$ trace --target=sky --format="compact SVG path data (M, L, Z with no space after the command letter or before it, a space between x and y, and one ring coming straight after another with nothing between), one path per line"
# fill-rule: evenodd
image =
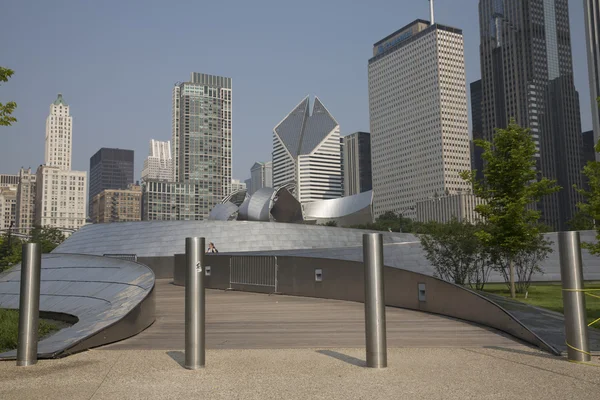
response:
M45 121L51 104L59 91L70 106L73 119L73 169L89 171L89 159L101 146L135 150L135 177L139 180L150 139L171 140L171 94L175 82L190 80L191 71L231 77L233 81L233 178L247 179L253 162L271 160L273 128L307 95L318 96L339 123L343 135L358 131L369 131L368 88L367 67L374 43L417 18L429 20L428 0L378 0L354 2L338 0L257 0L251 1L115 0L20 0L4 2L0 16L0 65L15 70L14 78L0 87L0 102L17 101L15 116L19 121L11 127L0 127L0 173L18 173L20 166L35 169L44 162ZM464 34L467 84L480 78L478 0L436 0L436 22L462 29ZM570 12L575 82L580 95L583 131L591 130L591 113L583 21L583 0L570 0Z

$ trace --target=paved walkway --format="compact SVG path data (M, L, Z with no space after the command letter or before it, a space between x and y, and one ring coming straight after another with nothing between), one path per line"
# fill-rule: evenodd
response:
M183 354L179 351L100 351L94 350L58 360L45 360L34 366L17 368L14 362L0 362L0 400L141 399L290 399L411 399L570 399L596 399L600 390L600 368L573 364L526 347L514 348L448 348L426 349L412 348L390 349L388 355L389 367L383 371L364 368L364 349L212 350L207 352L207 364L205 370L189 371L182 368Z
M360 303L321 299L214 290L206 290L206 331L207 349L305 348L339 348L364 347L364 305ZM521 346L511 337L494 330L445 317L414 311L388 307L386 311L388 347L450 347ZM127 340L101 348L105 350L167 350L184 348L184 287L172 285L168 279L156 281L156 296L157 320L149 329Z

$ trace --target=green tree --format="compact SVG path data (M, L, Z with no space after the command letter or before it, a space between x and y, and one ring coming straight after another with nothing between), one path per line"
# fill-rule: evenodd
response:
M16 264L20 262L22 257L22 247L23 241L8 232L0 237L0 272L1 272Z
M600 221L600 162L596 161L589 161L582 171L587 179L588 190L576 187L577 191L583 196L584 202L578 203L579 213L587 216L592 223L592 227L587 229L596 229L596 243L588 242L582 243L582 247L587 249L591 254L600 255L600 224L594 224L594 221ZM600 153L600 140L595 147L595 152ZM600 108L600 97L597 99L599 108Z
M435 276L448 281L461 285L467 284L480 290L484 287L491 269L484 246L476 233L482 229L482 225L474 225L454 219L448 223L429 222L423 225L423 233L418 235L427 259L431 262L435 270Z
M461 176L472 184L475 194L487 202L477 206L476 211L487 221L488 229L475 232L486 247L495 249L496 254L502 254L508 262L508 275L511 297L515 298L515 278L514 263L517 255L531 248L542 237L542 228L538 223L541 213L530 206L538 202L543 196L557 192L561 188L555 182L546 178L538 178L535 159L536 147L529 130L522 128L512 120L506 129L497 129L492 142L476 139L475 144L484 150L482 157L485 162L483 182L477 179L474 171L464 171Z
M31 234L30 243L38 243L41 245L42 253L48 253L53 250L66 239L65 235L58 229L53 227L41 227L37 226L32 229Z
M586 230L590 230L594 229L594 222L593 218L581 210L577 211L574 216L568 223L571 230L576 231ZM579 208L579 203L578 206Z
M16 118L11 115L17 106L16 102L8 102L5 104L0 103L0 126L10 126L17 121ZM0 82L7 82L10 77L14 74L14 71L8 68L0 67Z
M600 162L596 161L589 161L583 170L583 173L587 179L588 190L581 188L576 188L582 195L585 201L578 203L578 207L581 213L589 217L593 221L600 221ZM593 255L600 255L600 226L596 223L596 237L597 241L596 243L586 242L582 243L582 247L588 249ZM600 152L600 141L595 147L595 152Z

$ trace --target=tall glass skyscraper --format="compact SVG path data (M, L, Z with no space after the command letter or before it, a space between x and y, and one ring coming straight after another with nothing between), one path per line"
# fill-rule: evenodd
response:
M172 144L174 159L174 182L196 185L195 190L199 198L198 208L202 218L208 216L211 209L230 193L231 183L232 137L232 78L193 72L189 82L177 83L173 91L173 131Z
M107 189L118 189L123 190L127 189L129 185L134 183L134 151L130 150L113 148L100 148L90 159L89 198L88 202L89 212L89 216L94 219L92 204L94 196Z
M480 0L479 4L482 87L482 100L481 107L483 139L492 140L496 128L505 128L513 117L519 125L530 128L538 150L537 158L540 175L557 180L562 189L559 193L545 197L538 206L542 213L543 222L557 230L567 229L567 223L574 215L580 197L572 185L581 186L581 126L578 94L574 87L568 5L568 0Z
M587 51L588 55L588 67L590 86L590 91L592 107L592 116L594 136L594 143L597 143L600 138L600 107L596 100L600 95L600 0L584 0L585 23Z

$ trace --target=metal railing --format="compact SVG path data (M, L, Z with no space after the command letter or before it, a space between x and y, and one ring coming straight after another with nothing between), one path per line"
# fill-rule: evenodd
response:
M104 257L115 258L121 259L123 260L137 262L137 255L135 254L103 254Z
M278 270L277 263L277 257L273 256L232 256L230 259L230 289L232 284L254 286L267 288L271 287L276 294L279 287L277 287L278 281L277 274Z

